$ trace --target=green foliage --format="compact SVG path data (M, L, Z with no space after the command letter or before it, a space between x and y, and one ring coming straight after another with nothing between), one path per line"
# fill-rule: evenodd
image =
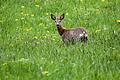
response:
M119 80L120 78L120 26L119 22L120 14L119 15L120 7L120 0L82 0L0 0L0 80ZM52 13L58 16L65 12L65 18L62 22L62 25L66 28L76 28L82 26L86 28L88 32L89 36L88 46L87 47L82 43L78 43L74 45L66 46L63 43L56 29L54 22L51 20L50 15Z

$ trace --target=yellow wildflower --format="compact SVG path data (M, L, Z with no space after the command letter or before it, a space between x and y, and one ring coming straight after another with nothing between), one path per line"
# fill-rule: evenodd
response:
M102 2L105 2L105 0L102 0Z
M48 71L43 71L42 74L48 76Z
M102 31L99 29L95 31L95 33L98 32Z
M24 30L26 30L28 32L32 30L32 27Z
M42 36L45 38L47 38L47 36Z
M65 14L68 15L68 13Z
M46 15L49 15L47 12Z
M40 7L37 3L35 6L39 8Z
M24 13L24 16L28 16L27 12L25 15Z
M22 15L25 13L21 12L21 16Z
M47 32L48 33L49 33L48 29Z
M39 27L40 26L44 23L39 23Z
M3 63L3 65L7 65L7 63Z
M114 49L116 48L111 48Z
M26 6L21 6L21 8L24 8Z
M29 61L29 59L22 58L17 61L24 62Z
M54 37L52 40L55 41Z
M38 37L36 36L34 36L34 39L38 39Z
M116 20L116 22L120 22L120 20Z
M32 17L36 15L32 14L31 14Z
M25 19L23 18L22 16L21 20Z
M51 61L51 65L52 64L55 62Z
M18 19L15 19L15 21L18 21Z

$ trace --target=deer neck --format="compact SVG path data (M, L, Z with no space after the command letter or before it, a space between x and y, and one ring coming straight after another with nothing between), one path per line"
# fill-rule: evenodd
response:
M60 36L62 36L65 30L65 29L62 28L62 26L58 26L57 29Z

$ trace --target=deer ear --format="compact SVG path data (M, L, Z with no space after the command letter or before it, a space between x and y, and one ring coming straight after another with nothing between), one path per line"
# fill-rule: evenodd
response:
M51 19L55 20L56 18L52 13L51 15Z
M65 17L64 12L60 17L61 20L64 19L64 15Z

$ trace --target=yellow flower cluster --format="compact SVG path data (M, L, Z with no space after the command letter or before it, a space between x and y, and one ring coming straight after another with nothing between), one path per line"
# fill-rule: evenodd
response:
M116 20L116 22L120 22L120 20Z
M32 27L25 29L24 30L28 32L32 30Z
M39 8L40 7L37 3L35 6Z
M48 73L48 71L43 71L42 73L43 75L48 76L49 71Z
M23 20L24 20L25 15L26 16L30 16L29 15L32 17L36 16L34 15L36 14L29 14L25 12L23 11L20 12L20 13L22 17L20 19ZM24 10L25 8L25 6L21 6L21 9ZM17 22L19 20L17 17L15 20ZM35 5L37 7L41 7L39 5Z
M25 6L21 6L21 8L25 8Z
M103 2L105 2L105 0L100 0Z
M102 30L98 29L94 32L96 33L101 31Z

